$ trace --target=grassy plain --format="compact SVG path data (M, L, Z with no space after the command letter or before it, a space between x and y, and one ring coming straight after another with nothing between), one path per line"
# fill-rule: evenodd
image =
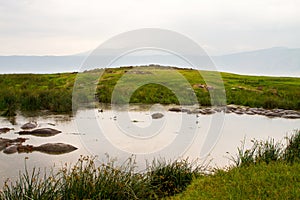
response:
M43 110L48 110L56 112L70 112L72 109L72 92L75 81L84 83L81 87L85 90L85 84L90 85L96 84L94 91L83 91L79 96L79 100L83 102L98 101L104 103L124 103L128 102L133 103L151 104L155 103L168 104L193 104L198 101L200 105L205 106L224 104L233 104L254 107L291 109L300 110L300 78L280 77L249 76L226 73L221 73L206 71L200 71L166 67L152 66L150 67L126 67L105 69L103 74L99 78L98 76L102 70L96 70L78 74L74 73L50 74L6 74L0 75L0 109L3 115L14 115L16 110L26 111Z
M250 76L240 75L228 73L219 73L207 71L199 71L188 69L150 68L140 70L145 73L139 73L133 68L120 68L116 69L108 69L101 78L97 92L100 102L110 103L111 96L116 84L125 91L144 81L149 80L150 83L136 89L129 101L135 103L141 103L184 104L193 103L193 99L190 94L189 88L193 89L198 101L200 105L207 106L211 105L211 96L217 89L222 89L222 85L219 87L220 84L224 84L226 95L225 103L255 107L261 107L269 109L274 108L291 109L300 110L300 78L278 77ZM182 102L178 101L181 97L186 97ZM221 75L222 80L217 77ZM222 99L218 102L223 103ZM187 86L187 80L190 86Z

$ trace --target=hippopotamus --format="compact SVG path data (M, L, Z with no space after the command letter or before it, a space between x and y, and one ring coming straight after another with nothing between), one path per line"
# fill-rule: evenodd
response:
M154 113L150 116L152 116L152 119L159 119L163 117L164 115L161 113Z
M62 154L71 152L75 150L77 150L77 148L69 144L59 143L47 143L36 147L33 147L33 150L49 154Z
M18 146L16 145L12 145L14 146L9 146L4 149L3 152L7 154L12 154L18 152Z
M22 138L12 139L0 138L0 151L1 151L7 147L11 146L12 145L17 145L21 144L27 140L29 139L25 138Z
M23 124L25 125L20 126L22 127L20 128L24 130L33 129L37 127L37 122L36 122L32 121L34 122L30 122Z
M37 129L30 131L21 131L17 133L20 135L32 135L42 137L46 137L53 136L57 134L61 133L61 131L50 128L40 128L42 129Z
M14 128L10 128L4 127L6 128L0 128L0 134L9 132L10 130L14 130Z
M4 153L8 154L17 153L15 152L22 153L29 153L34 151L38 151L43 153L52 154L62 154L71 152L75 150L77 150L77 148L71 145L62 143L47 143L39 146L27 145L16 145L8 147L3 151Z
M6 144L8 144L10 140L9 139L1 138L0 139L0 151L1 151L7 147L8 145Z

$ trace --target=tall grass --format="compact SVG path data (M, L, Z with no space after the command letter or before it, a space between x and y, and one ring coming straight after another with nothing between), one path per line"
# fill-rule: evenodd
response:
M242 166L246 165L247 166L254 163L259 163L264 162L268 164L268 163L277 161L283 158L283 145L280 143L275 143L274 139L270 139L265 141L252 140L253 146L249 149L244 150L244 143L243 143L241 148L238 148L238 154L237 158L233 159L233 160L237 166Z
M296 130L292 136L286 138L287 142L288 141L286 146L279 142L275 142L274 139L269 139L265 141L252 140L253 144L251 148L247 149L244 148L244 141L239 149L238 147L238 153L236 158L232 158L236 166L248 166L253 164L264 163L269 164L269 163L278 161L292 163L300 160L300 130Z
M181 192L191 182L193 177L200 173L198 168L193 169L191 164L186 161L179 161L169 162L162 161L153 165L144 173L137 173L134 158L129 158L122 166L116 166L113 160L99 166L95 165L95 158L85 157L81 157L73 167L66 165L60 169L58 173L44 174L43 177L39 170L33 169L32 174L26 169L24 174L20 174L19 179L14 183L9 184L5 183L3 190L0 194L0 199L77 199L156 199L172 195Z
M26 111L47 110L55 112L70 112L72 109L72 91L75 78L77 74L69 73L63 74L20 74L0 75L0 110L2 113L0 112L3 116L11 116L15 115L17 110Z
M300 130L294 132L296 133L294 134L289 138L287 138L288 141L287 146L284 153L284 158L287 162L291 162L291 163L295 162L300 161Z
M167 162L163 160L154 160L149 167L147 175L150 187L155 191L155 198L161 198L167 196L171 196L177 194L181 192L191 183L193 179L199 177L204 169L201 167L189 162L186 158L185 160L177 160L173 162Z
M44 200L49 199L58 199L59 195L59 191L58 188L60 187L58 182L53 174L53 171L48 174L46 172L42 174L40 169L33 168L30 174L26 166L26 160L25 163L25 173L19 173L19 178L14 184L9 182L9 180L6 181L2 192L0 189L0 199L14 200L15 199L25 200L38 199Z

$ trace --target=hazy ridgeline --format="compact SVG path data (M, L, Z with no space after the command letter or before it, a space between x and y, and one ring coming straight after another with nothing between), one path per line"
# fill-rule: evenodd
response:
M0 109L3 115L9 116L14 114L16 110L26 111L43 110L49 110L55 112L70 112L72 109L72 92L77 73L63 73L59 74L10 74L0 75ZM233 104L254 107L291 109L300 110L300 78L276 77L248 76L225 73L221 73L226 91L226 98L227 104ZM168 73L171 68L156 67L154 68L144 67L144 71L149 71L149 73L132 73L133 67L125 67L110 69L106 69L100 80L94 95L84 96L83 92L80 98L83 103L95 97L99 102L106 103L111 103L111 98L116 84L125 90L133 86L124 81L120 81L124 75L131 80L138 80L142 77L151 79L155 76L173 86L180 86L182 82ZM178 100L174 92L162 84L150 84L139 87L130 98L130 103L141 103L150 104L154 103L169 104L179 104ZM217 89L210 85L207 85L201 75L214 79L216 72L203 71L199 72L195 70L176 68L176 70L186 78L195 92L200 105L207 106L211 106L210 91ZM180 103L187 104L193 103L187 95L183 102ZM120 98L117 103L124 103L125 101ZM94 71L90 71L87 77L87 80ZM134 84L134 82L129 83Z

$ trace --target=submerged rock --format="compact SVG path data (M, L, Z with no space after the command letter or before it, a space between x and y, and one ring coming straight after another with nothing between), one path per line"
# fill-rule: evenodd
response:
M36 128L37 126L37 122L27 122L29 123L25 123L25 124L21 126L21 129L25 130L32 129Z
M152 119L159 119L163 117L164 115L161 113L154 113L151 115Z
M42 137L46 137L53 136L57 134L61 133L61 131L55 129L49 128L40 128L42 129L37 129L30 131L21 131L17 133L20 135L32 135Z

